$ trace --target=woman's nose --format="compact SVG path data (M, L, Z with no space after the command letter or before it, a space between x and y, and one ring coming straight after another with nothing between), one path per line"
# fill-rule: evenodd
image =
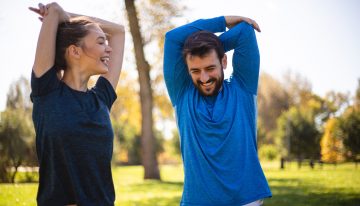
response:
M112 48L108 45L106 49L106 52L111 53L112 52Z

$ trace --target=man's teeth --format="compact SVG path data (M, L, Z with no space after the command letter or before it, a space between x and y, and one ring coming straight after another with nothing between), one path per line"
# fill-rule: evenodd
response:
M209 86L214 82L212 81L210 82L201 84L204 86Z

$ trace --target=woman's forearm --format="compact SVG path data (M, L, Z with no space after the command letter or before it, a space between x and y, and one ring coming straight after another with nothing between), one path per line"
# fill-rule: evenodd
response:
M55 61L56 37L57 30L58 28L58 24L68 19L68 17L59 5L55 3L52 3L47 5L39 4L39 8L34 8L30 7L29 9L34 12L42 16L42 24L38 39L33 69L35 76L40 77L54 65Z
M123 25L118 24L108 21L104 20L100 18L89 16L78 14L68 12L71 18L80 17L80 16L88 19L98 24L105 33L109 35L113 35L118 34L125 33L125 30Z

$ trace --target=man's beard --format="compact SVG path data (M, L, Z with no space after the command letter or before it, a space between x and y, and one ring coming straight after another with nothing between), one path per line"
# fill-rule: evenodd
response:
M221 88L224 80L224 72L222 66L221 69L221 74L219 78L213 78L209 79L206 83L208 83L214 81L215 85L215 87L211 93L210 94L203 91L203 87L202 89L201 84L202 83L199 79L196 83L194 82L193 82L196 88L197 88L201 95L206 96L213 96L217 95Z

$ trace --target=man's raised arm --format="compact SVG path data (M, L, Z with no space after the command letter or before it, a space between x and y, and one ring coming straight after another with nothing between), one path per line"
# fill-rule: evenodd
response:
M226 19L227 27L231 29L221 35L220 38L223 44L225 52L235 49L234 50L232 63L233 67L233 77L249 92L253 94L257 93L259 71L260 59L259 51L256 38L255 33L253 28L260 32L260 29L256 22L248 18L239 16L227 16Z
M226 28L225 19L223 16L210 19L201 19L193 22L174 29L166 33L165 39L164 52L164 77L168 92L173 106L177 105L178 98L181 93L186 86L191 83L191 79L188 73L185 61L182 56L182 51L184 43L188 36L197 31L204 30L215 33L218 32L223 32Z

